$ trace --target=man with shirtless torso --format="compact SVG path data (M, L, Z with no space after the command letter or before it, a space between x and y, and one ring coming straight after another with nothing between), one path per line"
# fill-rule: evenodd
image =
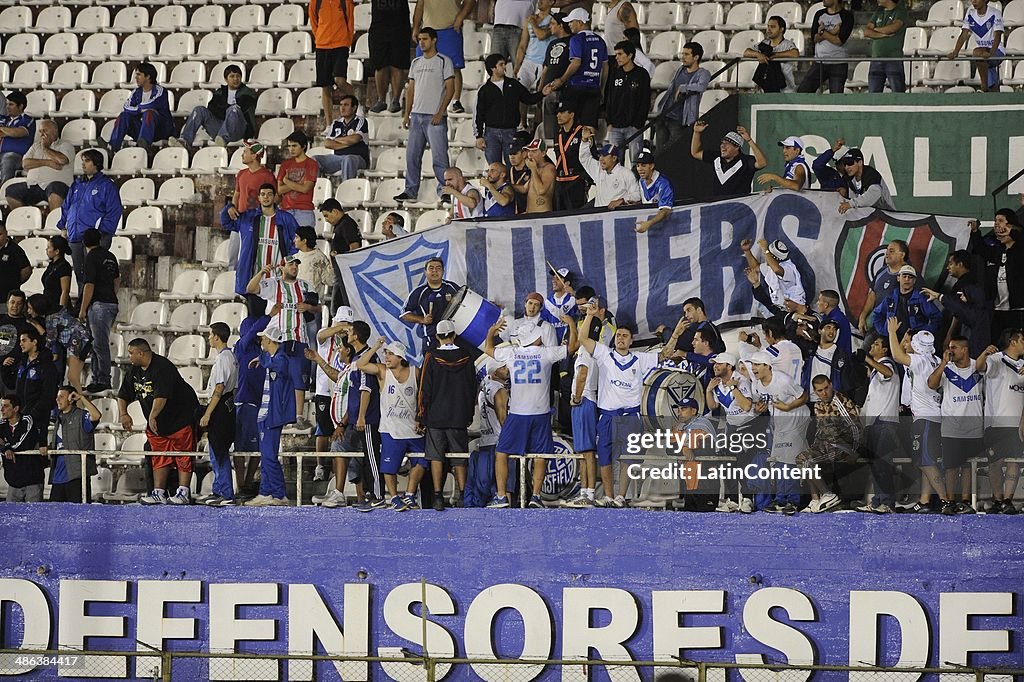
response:
M555 177L555 166L546 155L546 146L543 140L536 139L526 146L527 156L526 162L531 172L528 189L526 213L543 213L551 211L553 207L552 201L553 197Z

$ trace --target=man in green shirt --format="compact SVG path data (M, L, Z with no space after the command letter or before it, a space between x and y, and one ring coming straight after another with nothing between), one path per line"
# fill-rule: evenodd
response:
M871 57L876 58L902 57L904 37L909 20L906 6L899 0L878 0L878 9L864 30L864 36L871 40ZM872 93L881 93L887 81L892 92L901 93L906 91L906 80L903 61L877 61L873 60L869 66L868 91Z

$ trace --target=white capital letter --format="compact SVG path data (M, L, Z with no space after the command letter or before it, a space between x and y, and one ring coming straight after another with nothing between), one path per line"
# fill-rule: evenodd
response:
M290 654L313 654L316 640L321 643L327 655L364 657L369 655L369 610L370 588L365 584L348 584L344 586L343 607L344 629L340 628L330 608L324 602L316 587L310 584L288 585L288 650ZM333 662L342 680L361 682L368 679L368 664L363 661ZM313 681L314 665L312 661L293 659L288 664L290 680Z
M930 649L930 639L927 615L919 602L907 593L895 591L851 591L850 596L849 627L849 665L854 666L916 667L927 667ZM878 651L883 642L893 641L893 637L880 637L879 627L882 614L893 617L899 630L900 649L894 663L885 649ZM921 676L916 673L876 673L856 672L858 682L863 678L864 682L916 682Z
M243 619L237 617L237 606L242 605L277 605L279 601L279 586L274 583L216 583L210 585L209 632L211 653L235 653L238 641L274 641L276 637L276 621L272 619ZM236 658L210 658L209 663L209 680L276 680L280 677L278 661L270 659Z
M785 656L790 665L815 664L815 652L813 644L807 636L791 626L772 619L770 613L772 609L777 607L785 610L790 620L812 622L816 620L814 606L808 597L797 589L769 587L754 592L745 604L743 615L744 625L750 635L766 646L776 649ZM787 682L805 682L811 675L810 671L791 670L776 673L776 680ZM758 654L737 654L736 663L764 664L763 657ZM741 669L740 674L749 682L757 682L757 671L750 671L749 675Z
M0 614L3 614L4 602L11 602L21 609L23 619L22 638L20 644L16 645L13 641L9 642L0 641L0 648L13 649L20 648L33 650L44 650L48 648L51 630L50 613L46 596L41 587L29 580L13 578L0 578ZM18 675L35 670L30 666L17 666L13 664L14 656L0 657L0 675ZM4 662L10 662L10 666L5 666Z
M563 628L562 659L589 659L589 649L597 649L596 658L609 661L630 661L634 660L625 644L636 632L639 621L639 608L635 597L625 590L614 588L565 588L563 592ZM639 676L635 668L624 666L607 666L608 677L615 682L639 682ZM581 666L564 666L562 672L562 682L586 682L586 675ZM591 616L593 611L605 611L609 613L608 623L601 627L592 627Z
M535 591L525 586L513 584L500 584L485 589L470 603L465 622L465 645L467 657L473 659L498 659L491 637L493 623L498 613L504 609L512 609L518 612L523 621L524 641L521 653L513 654L513 658L521 660L535 659L542 660L550 658L552 645L552 616L542 597ZM499 682L508 678L509 670L504 666L473 663L472 667L475 673L486 682ZM528 682L541 674L544 669L543 665L517 665L514 669L516 679Z
M125 618L121 616L86 616L85 609L87 602L103 602L126 603L128 582L109 580L62 580L59 589L59 649L84 650L88 637L106 637L121 638L126 636ZM73 670L66 670L63 666L59 671L59 676L123 678L127 676L127 657L93 656L83 656L76 661Z
M168 639L195 639L197 635L196 618L164 618L165 604L178 602L185 603L197 603L201 601L202 585L201 581L143 580L138 582L137 616L136 629L137 651L163 650L163 640ZM136 677L144 677L152 675L154 670L160 670L160 658L155 656L137 657L136 664Z
M411 606L426 601L427 615L455 615L455 605L449 593L442 587L427 583L425 588L419 583L408 583L397 586L389 593L384 603L384 618L387 625L398 637L423 647L423 621L420 615L412 613ZM455 657L455 641L451 634L439 624L428 620L426 624L426 649L430 655L438 657ZM408 680L425 679L425 670L420 666L401 663L381 663L385 673L396 680ZM378 655L384 657L403 657L402 647L378 647ZM435 679L439 681L447 675L451 666L445 664L436 666Z

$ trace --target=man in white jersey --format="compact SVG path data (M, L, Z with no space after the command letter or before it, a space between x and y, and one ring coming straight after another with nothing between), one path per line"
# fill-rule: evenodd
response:
M801 350L794 342L788 339L785 324L778 318L768 318L762 324L762 329L767 345L762 348L762 343L759 337L755 334L748 335L741 332L740 337L740 354L742 359L749 363L751 355L762 350L772 357L772 363L773 369L786 375L797 385L801 385L804 373L803 368L804 362Z
M620 462L620 479L618 493L613 499L614 485L613 463L625 449L627 436L640 430L640 408L644 377L672 352L683 329L682 318L677 324L671 337L660 353L648 352L635 353L630 350L633 338L632 329L626 326L617 327L614 337L614 351L585 334L580 339L580 345L592 356L599 375L597 398L598 415L597 432L597 456L604 496L595 504L620 508L627 506L625 495L631 480L626 476L627 462ZM587 304L586 315L581 327L589 331L595 319L598 304Z
M590 353L581 348L575 356L573 380L570 399L573 442L574 451L581 456L581 494L564 505L573 508L583 508L595 505L595 493L597 474L595 455L597 447L597 429L598 417L597 398L599 371Z
M875 337L865 358L869 371L868 390L861 412L865 429L865 442L871 458L869 463L877 492L869 504L858 507L858 511L883 514L892 513L895 500L892 460L897 453L903 454L897 430L900 407L900 376L896 366L890 355L889 339L885 337Z
M1002 461L1009 457L1019 457L1024 449L1019 426L1024 412L1024 330L1013 329L1003 333L1003 351L998 351L995 346L989 346L977 359L976 368L985 376L984 389L984 415L986 444L989 449L989 476L993 497L989 513L1017 514L1017 510L1012 501L1020 474L1019 462Z
M421 479L429 466L424 456L425 442L417 429L416 416L417 376L406 359L407 350L404 344L396 341L389 344L382 336L369 351L359 356L355 363L356 369L376 378L381 382L380 399L381 469L392 509L398 512L419 508L415 495ZM397 488L397 475L402 462L408 456L410 465L407 492L399 496ZM377 352L384 348L384 363L373 362Z
M307 282L298 278L299 258L295 255L285 256L285 262L277 276L273 276L275 268L269 264L256 273L250 280L247 287L247 293L256 295L274 305L280 305L280 310L271 322L279 327L284 334L284 348L289 360L289 371L295 388L297 413L294 428L301 430L311 429L312 425L303 415L305 393L309 383L311 366L303 354L309 344L308 331L304 318L305 314L320 315L321 308L315 293Z
M479 416L480 436L475 442L475 447L471 444L471 451L463 500L466 507L485 507L495 496L495 447L508 414L509 396L508 384L509 378L508 368L493 359L488 359L485 364L485 374L480 383L477 406ZM516 471L514 466L510 466L510 476L515 481Z
M944 479L939 469L942 450L941 433L941 395L927 384L929 378L940 362L934 353L934 334L925 330L914 333L910 340L911 352L905 351L897 334L900 324L897 318L889 317L887 321L890 348L895 361L908 368L907 375L910 391L910 404L913 417L913 449L922 473L921 494L918 502L908 510L915 513L931 513L930 500L933 489L938 494L942 503L940 510L943 514L956 514L956 506L947 495Z
M808 395L789 375L774 368L775 357L761 350L750 358L753 376L752 385L752 395L755 402L755 412L769 415L771 420L772 438L771 457L774 461L772 467L795 468L798 454L807 448L806 432L809 422ZM766 512L791 515L797 513L800 494L799 481L790 479L776 480L774 495L762 493L755 496L755 507Z
M329 450L331 438L336 426L331 417L331 399L334 383L322 367L316 365L314 382L315 446L317 453ZM333 366L336 357L339 352L354 319L354 311L348 306L340 306L333 316L332 325L316 333L317 347L317 354L325 360L327 366ZM317 481L325 479L325 469L318 457L313 480Z
M461 169L452 166L443 172L444 184L440 190L443 201L452 203L452 218L455 220L480 217L484 215L484 205L480 189L466 180Z
M739 373L737 367L739 362L735 354L724 352L715 355L712 359L713 377L710 381L706 390L706 406L711 411L719 409L724 416L727 432L732 439L734 434L757 433L758 416L754 410L750 381ZM727 512L739 511L743 513L751 513L753 509L752 499L742 495L737 502L726 497L718 506L718 511ZM748 463L753 453L743 452L743 464ZM749 489L740 492L750 493Z
M496 445L495 468L496 496L487 507L496 508L508 507L508 455L522 455L530 453L551 454L554 450L551 422L550 385L553 365L577 350L579 346L576 329L569 317L563 315L561 319L568 327L568 346L541 346L541 329L533 325L522 327L519 333L519 347L494 348L494 336L501 331L505 324L503 317L490 329L483 352L508 367L511 377L509 413ZM534 462L533 473L533 494L528 505L532 508L542 508L540 492L546 471L546 459Z
M968 461L970 457L980 455L983 450L983 408L982 375L976 369L976 363L970 356L968 340L962 336L955 336L950 341L948 348L943 355L941 364L934 369L928 379L928 386L933 390L941 390L942 396L941 411L942 420L941 424L943 463L945 474L945 485L951 500L959 493L959 501L954 508L957 514L972 514L976 511L971 505L971 470Z
M970 37L975 37L976 46L972 53L979 76L982 92L998 91L998 69L1003 52L1000 48L1004 28L1002 14L998 8L990 6L988 0L971 0L971 6L967 11L962 24L962 30L947 58L952 59L956 58Z
M759 270L769 291L773 304L782 309L794 310L793 304L806 305L806 294L799 271L791 259L788 246L780 240L775 240L770 244L764 239L759 239L757 243L766 261L761 264L752 252L753 241L745 238L741 243L741 249L751 270Z
M503 339L514 341L522 330L532 326L540 330L542 346L555 346L559 344L558 337L555 327L545 319L542 313L544 309L544 298L539 292L532 292L524 299L524 316L513 320L502 335Z
M348 331L338 334L339 342L332 361L329 365L325 359L311 349L307 349L306 355L318 368L326 374L332 383L331 395L329 399L329 419L333 426L330 438L330 452L345 452L343 440L345 426L348 422L348 404L350 390L354 388L358 393L359 387L353 385L351 374L355 367L352 361L357 353L348 340ZM332 463L335 476L333 480L334 485L328 487L325 495L312 497L312 502L328 508L346 507L348 503L344 490L348 477L348 466L347 459L343 457L334 457ZM358 500L363 500L366 494L360 478L355 476L354 481Z

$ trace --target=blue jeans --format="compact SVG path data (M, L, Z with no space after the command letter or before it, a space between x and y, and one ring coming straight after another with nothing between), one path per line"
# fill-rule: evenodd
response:
M484 137L485 141L485 158L488 164L497 162L501 163L507 167L510 165L509 150L515 130L514 128L491 128L486 128Z
M314 210L296 209L288 209L284 211L291 215L295 220L298 226L303 226L314 227L316 223L316 215Z
M892 93L903 93L906 89L906 80L903 62L881 61L872 61L869 66L868 87L868 93L882 93L887 80Z
M244 115L239 105L232 105L227 108L223 121L216 117L204 106L198 106L190 112L181 131L181 137L188 146L192 145L201 126L211 138L222 137L226 143L236 142L243 138L246 130L246 123Z
M282 431L282 427L268 428L265 422L260 422L259 430L260 471L261 475L259 495L268 495L277 499L283 499L286 495L285 484L282 467L278 458Z
M637 133L638 129L631 126L629 127L619 127L609 128L606 137L607 143L619 146L619 162L624 164L624 156L625 150L622 146L627 138ZM642 148L643 136L639 135L629 143L629 147L631 160L634 163Z
M332 154L330 155L317 155L313 157L317 163L323 175L332 175L344 180L357 177L358 171L367 168L367 162L363 157L357 154Z
M431 124L432 115L412 113L410 117L410 123L406 157L407 163L405 193L413 197L418 196L423 153L428 142L432 150L433 168L438 184L438 192L444 183L444 173L449 166L447 117L443 118L441 123L437 125Z
M119 311L118 304L113 303L92 302L89 307L87 317L93 339L92 360L93 381L103 385L109 386L111 382L111 361L109 343L110 331Z

